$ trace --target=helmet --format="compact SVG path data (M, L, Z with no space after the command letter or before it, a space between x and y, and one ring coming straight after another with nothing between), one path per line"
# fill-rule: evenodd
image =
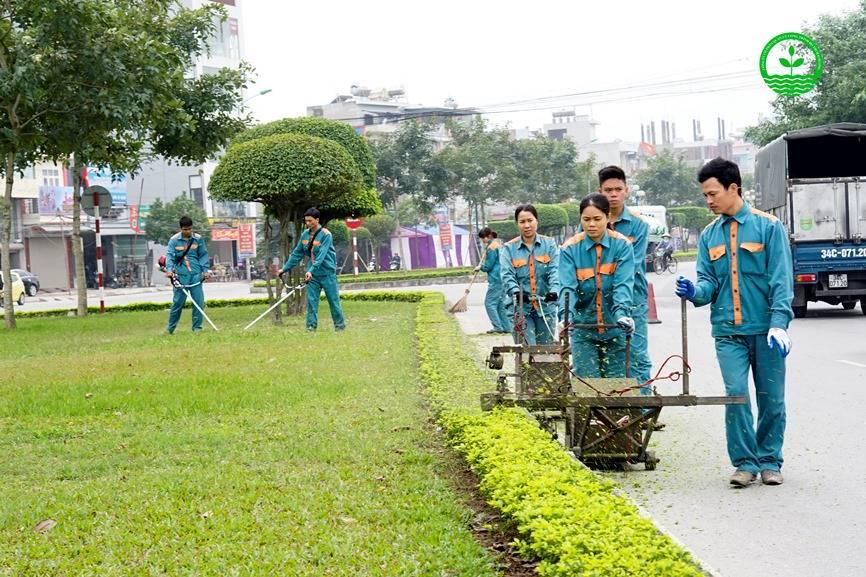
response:
M159 257L158 262L160 268L164 268L166 265L166 256L164 255Z

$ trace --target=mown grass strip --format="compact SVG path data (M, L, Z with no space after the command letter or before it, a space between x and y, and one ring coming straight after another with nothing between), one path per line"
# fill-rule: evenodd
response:
M30 318L13 331L0 331L0 514L0 573L3 577L167 575L226 576L494 576L495 560L475 541L467 526L472 514L460 502L445 475L449 467L427 429L428 412L421 390L413 339L417 295L407 302L345 302L349 330L337 334L328 325L311 335L305 331L303 318L287 317L280 328L264 321L248 332L241 328L262 309L249 306L225 307L218 312L223 330L192 335L187 314L173 337L158 336L165 323L165 311L144 311L76 318ZM43 535L34 529L45 518L58 523Z

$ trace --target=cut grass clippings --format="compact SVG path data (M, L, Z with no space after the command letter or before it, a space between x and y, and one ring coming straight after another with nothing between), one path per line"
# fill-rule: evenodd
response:
M306 333L302 318L287 318L282 328L263 321L248 333L239 329L263 310L262 305L226 307L212 312L222 331L190 334L188 310L174 336L160 336L167 313L145 311L80 318L24 318L17 330L0 332L0 527L0 576L64 575L346 575L495 575L496 562L474 539L468 528L470 514L444 479L442 461L423 425L427 416L418 381L416 350L412 341L417 304L395 302L356 302L346 301L349 330L335 334L322 306L318 333Z

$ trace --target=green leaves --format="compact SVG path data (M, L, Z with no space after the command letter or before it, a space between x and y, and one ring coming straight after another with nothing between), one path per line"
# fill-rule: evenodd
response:
M649 159L647 168L639 172L634 179L639 186L647 192L647 203L654 205L663 205L668 207L699 204L702 200L700 189L696 176L696 170L688 165L681 156L665 149L656 156Z
M211 177L209 188L212 197L218 200L235 200L260 202L277 207L315 206L320 204L337 202L361 190L362 180L356 164L344 147L334 141L318 137L292 133L267 136L233 145L225 154Z
M515 542L522 556L539 561L537 572L548 577L565 577L575 575L699 577L703 574L688 554L656 529L627 499L616 494L614 485L599 478L566 454L564 450L523 413L516 410L498 410L482 415L477 411L478 393L492 388L492 384L459 345L461 337L453 321L444 312L440 295L429 295L419 304L416 324L422 375L432 403L451 446L462 454L480 481L480 489L490 504L500 510L514 522L520 535Z
M160 199L156 199L152 204L146 222L146 238L166 246L169 239L179 231L179 219L185 215L190 216L194 224L194 230L204 237L206 241L210 241L210 226L206 213L196 202L185 196L179 196L164 205Z

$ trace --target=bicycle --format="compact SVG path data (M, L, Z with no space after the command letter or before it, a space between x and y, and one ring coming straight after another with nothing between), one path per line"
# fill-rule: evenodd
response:
M666 270L672 274L676 273L678 264L677 259L672 255L668 256L664 254L657 253L653 264L655 273L659 275L663 274Z

